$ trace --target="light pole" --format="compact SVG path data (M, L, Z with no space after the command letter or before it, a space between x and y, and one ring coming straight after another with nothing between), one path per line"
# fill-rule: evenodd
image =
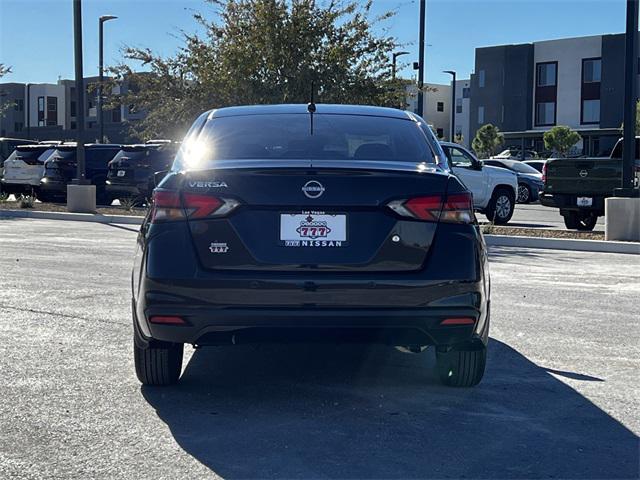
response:
M409 54L410 52L405 51L402 51L398 52L394 52L392 55L392 79L395 80L396 76L397 62L397 58L400 56Z
M417 111L416 113L421 116L423 115L424 97L423 86L424 88L424 61L425 39L425 24L426 4L426 0L420 0L420 12L419 43L418 79L418 88Z
M104 15L99 17L99 79L98 86L97 109L97 113L99 129L99 142L104 144L104 122L102 109L103 105L102 96L103 74L103 27L104 23L110 20L116 19L118 17L111 15Z
M451 108L452 112L451 117L450 140L452 143L455 138L455 130L456 108L456 71L446 71L442 72L452 75L452 99Z
M27 139L31 139L30 116L30 93L31 83L27 83L26 86L26 112L27 134Z
M636 65L638 54L638 23L639 7L638 0L627 0L625 48L625 69L624 73L625 85L623 121L623 167L621 188L616 193L619 197L632 197L634 193L633 183L634 181L635 137L637 90L636 92Z

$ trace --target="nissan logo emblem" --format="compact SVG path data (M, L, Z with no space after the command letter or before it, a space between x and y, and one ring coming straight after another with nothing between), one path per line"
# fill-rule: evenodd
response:
M319 182L314 180L310 180L301 188L304 195L311 199L315 199L320 197L324 193L325 189L323 185Z
M581 170L579 173L580 177L584 178L584 176L585 178L588 174L587 170Z

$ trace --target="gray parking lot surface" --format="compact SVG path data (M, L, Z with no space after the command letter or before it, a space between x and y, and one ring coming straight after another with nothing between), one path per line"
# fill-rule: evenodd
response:
M546 207L538 203L531 204L517 204L513 216L508 225L508 226L532 228L559 229L566 229L563 219L559 212L559 209L555 208ZM605 225L605 217L601 215L593 231L604 231ZM479 221L486 221L486 217L479 215Z
M483 382L474 389L450 389L439 385L434 374L432 353L408 354L384 347L312 346L243 346L188 350L181 383L169 388L140 387L133 372L131 340L129 276L136 233L134 227L25 219L0 219L0 269L2 273L0 347L0 478L18 477L133 478L527 478L637 478L640 423L638 373L640 336L638 326L639 263L638 256L503 248L492 250L492 326L488 368Z

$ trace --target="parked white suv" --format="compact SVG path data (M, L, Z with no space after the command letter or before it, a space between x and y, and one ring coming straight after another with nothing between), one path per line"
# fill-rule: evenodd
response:
M2 178L2 185L1 190L10 194L30 194L34 191L37 191L44 173L44 163L55 150L55 146L48 144L42 144L38 145L26 145L18 146L5 161Z
M450 167L455 174L473 194L474 208L496 224L504 224L508 223L514 212L517 197L518 183L516 174L508 170L484 165L474 154L459 144L447 142L440 142L447 157Z

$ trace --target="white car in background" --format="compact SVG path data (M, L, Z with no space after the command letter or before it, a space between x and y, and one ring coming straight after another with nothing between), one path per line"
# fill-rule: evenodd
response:
M0 190L6 193L15 195L37 193L42 178L44 173L44 163L55 150L55 145L49 144L40 144L38 145L26 145L18 146L5 161L3 171Z
M482 161L478 160L474 154L459 144L448 142L440 142L453 172L473 194L474 206L475 210L486 215L488 219L496 224L503 225L508 223L514 213L518 189L518 182L516 174L508 170L484 165Z

